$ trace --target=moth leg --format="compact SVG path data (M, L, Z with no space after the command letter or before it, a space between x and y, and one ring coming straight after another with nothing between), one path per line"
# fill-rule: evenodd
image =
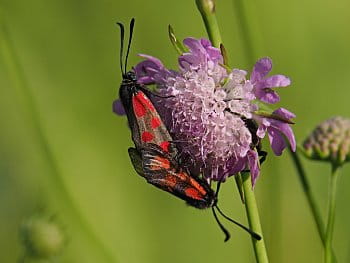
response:
M260 163L260 165L265 161L268 153L265 151L258 151L258 155L261 157L259 161Z

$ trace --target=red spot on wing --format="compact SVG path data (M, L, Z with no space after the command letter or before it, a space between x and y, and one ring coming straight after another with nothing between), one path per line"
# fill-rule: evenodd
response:
M192 199L201 200L203 199L203 196L199 193L197 189L193 188L189 188L185 189L185 192L186 196L192 198Z
M167 175L165 178L167 186L173 188L176 186L177 182L177 178L175 176L171 175Z
M151 120L151 127L154 129L160 126L161 124L161 122L159 118L157 117L153 117Z
M161 143L160 144L159 146L164 150L162 151L169 152L170 141L169 143L169 141L165 141Z
M139 91L135 96L140 102L144 107L146 109L151 111L155 111L155 109L152 103L146 96L143 92Z
M133 97L132 100L134 112L136 116L137 117L139 118L144 116L146 113L146 109L139 99L138 99L137 95Z
M168 159L161 157L157 156L157 158L156 158L161 164L162 168L167 170L170 169L170 161Z
M194 186L197 190L198 191L203 195L204 195L208 192L195 180L196 179L190 178L190 182L192 186Z
M153 134L147 131L144 131L141 136L142 141L145 142L149 142L153 140L154 136Z
M167 170L170 169L170 161L167 159L159 156L155 156L153 160L152 161L151 166L151 170L158 170L163 169Z
M178 173L177 174L177 175L182 181L186 181L189 177L190 176L186 173L182 172Z

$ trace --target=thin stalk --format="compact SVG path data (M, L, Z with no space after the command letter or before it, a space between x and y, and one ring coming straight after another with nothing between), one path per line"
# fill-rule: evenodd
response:
M315 221L318 233L324 247L326 246L326 238L325 227L321 214L320 210L316 202L312 192L310 188L310 185L308 180L304 169L298 154L298 152L292 152L289 148L289 152L291 156L297 171L302 188L306 198L314 220ZM334 252L332 252L333 262L337 262Z
M306 176L305 171L300 160L299 156L297 152L293 152L289 149L291 151L289 151L297 171L302 188L307 199L308 204L317 227L317 230L323 244L325 244L325 228L324 223L322 219L320 211L317 205L314 197L311 191L308 180Z
M222 42L220 33L216 18L215 11L215 0L196 0L197 7L201 13L208 35L210 40L215 47L219 48ZM243 180L243 188L245 200L245 206L250 228L253 232L258 233L262 238L262 231L260 223L259 215L254 193L252 188L251 181L251 177L249 173L242 176ZM258 241L252 237L253 247L255 253L256 259L258 263L268 263L268 259L264 241L263 237L260 241Z
M245 199L245 206L249 225L250 229L261 236L263 237L259 241L253 238L252 237L252 242L254 250L257 263L267 263L269 262L267 254L261 226L260 221L259 214L255 197L251 182L251 177L250 173L242 173L243 181L243 187Z
M253 65L255 57L255 50L253 47L253 42L252 38L248 19L246 19L246 8L244 8L244 1L242 0L235 0L233 1L235 9L234 10L237 21L238 26L240 35L244 44L244 49L246 58L249 65Z
M334 228L335 216L336 200L337 180L339 172L339 168L340 167L336 166L332 168L332 172L330 180L329 191L329 199L328 218L327 227L325 239L325 263L332 263L334 262L332 256L332 243Z
M213 46L219 48L222 41L218 24L216 17L215 10L215 1L213 0L196 0L197 7L201 14L210 40Z
M63 200L65 206L73 216L81 230L101 253L104 259L103 262L118 262L113 255L113 254L108 251L103 244L97 237L87 220L85 219L80 210L78 205L67 188L61 175L61 172L55 158L46 135L45 134L40 118L40 114L28 84L25 78L24 72L21 66L20 61L16 53L4 21L4 18L0 17L0 54L2 56L4 63L7 67L8 73L14 88L21 99L21 104L24 110L25 118L33 125L34 133L37 135L36 140L38 148L41 152L44 159L50 170L50 182L56 191Z

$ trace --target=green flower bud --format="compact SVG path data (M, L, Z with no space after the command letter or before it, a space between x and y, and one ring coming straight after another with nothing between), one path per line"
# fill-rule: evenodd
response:
M303 145L305 155L311 159L318 160L327 161L331 162L335 165L340 165L345 162L350 160L350 119L344 118L339 116L327 120L318 125L307 138L304 142Z
M41 215L36 215L24 222L20 230L20 234L25 250L26 255L30 257L44 259L48 259L58 254L62 249L66 243L66 237L62 226L57 223L53 217L49 217Z

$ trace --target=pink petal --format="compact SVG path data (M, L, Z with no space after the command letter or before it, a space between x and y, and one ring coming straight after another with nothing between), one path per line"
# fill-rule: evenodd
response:
M275 155L279 156L281 155L283 150L286 146L286 144L284 138L280 135L279 131L273 128L269 128L271 129L268 129L268 134L271 146L272 149L275 154Z
M287 77L283 75L274 75L267 78L263 81L264 85L266 88L283 87L289 86L291 83L290 79Z
M256 89L255 92L256 97L262 101L266 103L273 104L279 102L280 98L278 94L274 91L268 88L266 89Z
M247 154L248 159L248 163L251 175L252 183L253 188L259 175L260 174L260 170L258 162L259 162L258 154L256 151L252 150L250 150Z
M297 116L293 113L284 108L279 108L272 113L279 115L284 118L288 119L288 120L296 117Z
M272 67L272 62L270 58L266 57L257 61L255 65L254 66L251 76L251 80L253 84L261 80L271 71Z

